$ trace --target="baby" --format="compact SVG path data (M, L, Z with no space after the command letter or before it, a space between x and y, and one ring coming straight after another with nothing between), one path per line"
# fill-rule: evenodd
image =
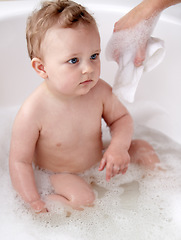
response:
M44 79L43 83L37 88L25 102L16 116L12 132L12 137L10 151L10 174L14 188L35 212L44 212L48 211L44 202L41 198L36 186L32 164L51 172L50 180L55 192L47 197L76 209L80 209L84 206L90 206L94 204L95 196L91 186L82 179L79 174L100 162L99 171L102 171L106 166L106 177L107 181L117 174L126 173L130 161L140 162L152 168L158 160L157 156L149 144L141 140L132 141L133 125L132 118L126 109L113 93L111 88L107 83L100 79L100 37L95 20L82 6L72 1L64 0L43 2L41 9L34 11L28 20L26 33L28 50L32 65L37 74ZM110 128L111 136L111 141L107 149L103 152L101 125L102 117Z

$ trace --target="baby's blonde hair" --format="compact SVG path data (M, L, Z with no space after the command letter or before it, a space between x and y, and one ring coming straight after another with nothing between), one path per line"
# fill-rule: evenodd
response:
M46 33L49 28L58 23L63 28L70 28L75 27L78 23L88 24L96 24L95 20L90 13L88 13L84 7L72 1L66 0L58 0L54 1L49 1L43 2L41 8L38 10L33 11L32 15L28 18L27 22L26 33L27 46L29 55L31 59L35 57L40 57L40 46L43 39Z

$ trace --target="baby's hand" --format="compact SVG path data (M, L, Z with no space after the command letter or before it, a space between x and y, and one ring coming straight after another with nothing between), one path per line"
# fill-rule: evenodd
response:
M104 154L99 167L99 171L102 171L106 166L106 179L108 182L111 178L120 173L125 174L128 168L128 166L130 162L130 157L128 152L126 149L112 150L111 150L108 148Z
M44 213L48 212L48 210L45 206L45 203L40 199L35 201L34 201L30 203L31 208L33 209L35 213L39 214L40 213Z

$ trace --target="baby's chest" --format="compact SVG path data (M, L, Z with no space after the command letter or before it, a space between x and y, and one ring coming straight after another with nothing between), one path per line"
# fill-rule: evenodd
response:
M79 112L74 112L70 114L54 114L54 116L49 116L49 118L44 121L40 134L40 139L38 140L49 142L49 144L53 144L54 145L59 143L65 145L72 143L70 144L75 144L81 142L92 140L93 141L101 135L101 113L95 112L90 110L90 109L86 109L88 110L83 114Z

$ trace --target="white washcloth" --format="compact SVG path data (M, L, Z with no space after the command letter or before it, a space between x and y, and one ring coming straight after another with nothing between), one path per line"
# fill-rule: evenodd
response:
M112 60L116 61L116 56L119 56L117 60L118 64L118 69L113 86L113 92L122 100L129 102L133 102L136 90L140 79L144 71L148 72L154 69L157 65L161 63L165 55L164 41L157 38L150 37L147 43L146 53L145 60L140 67L134 67L134 60L135 54L138 47L138 45L133 37L132 43L126 41L126 34L124 38L124 34L120 39L119 35L122 31L113 33L112 37L108 43L106 53L108 60Z

